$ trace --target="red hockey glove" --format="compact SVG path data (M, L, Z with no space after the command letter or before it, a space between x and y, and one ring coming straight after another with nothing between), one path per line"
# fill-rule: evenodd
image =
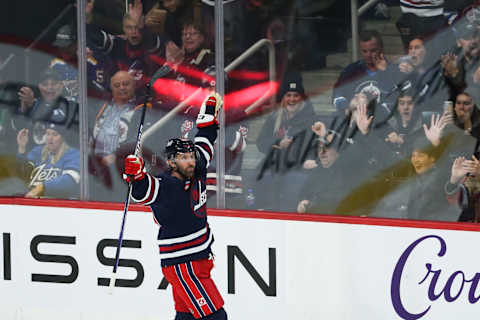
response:
M198 128L209 126L214 124L218 124L217 118L218 112L222 105L222 97L217 93L209 95L206 99L202 104L198 115L196 120L196 124Z
M125 167L123 175L123 179L128 183L141 180L145 177L146 173L146 171L144 167L144 164L143 159L134 155L128 155L125 159Z

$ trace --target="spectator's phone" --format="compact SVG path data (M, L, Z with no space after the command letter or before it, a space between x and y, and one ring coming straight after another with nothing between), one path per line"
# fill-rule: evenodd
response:
M453 102L448 100L445 100L443 106L444 112L446 111L450 113L453 112Z
M405 55L407 56L403 56L398 59L398 64L400 64L404 62L406 62L412 65L413 65L413 61L411 56L409 55Z
M427 111L423 111L425 112L422 112L422 124L425 124L429 127L431 123L431 119L433 115L441 115L437 112Z

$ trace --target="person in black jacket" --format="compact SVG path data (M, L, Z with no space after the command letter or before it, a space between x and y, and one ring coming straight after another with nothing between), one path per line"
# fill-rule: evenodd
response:
M267 191L262 195L256 198L264 198L268 199L265 204L273 209L285 211L295 211L298 195L298 185L303 183L306 177L298 168L301 164L298 156L303 148L303 141L307 141L312 134L311 128L316 118L312 104L306 97L301 76L297 73L292 72L285 75L279 94L281 98L280 108L268 117L259 134L256 144L259 151L265 154L266 158L262 162L258 177L259 183L266 183L266 188L257 188ZM275 197L272 199L267 198L269 195ZM273 160L276 165L271 165Z
M45 120L63 126L68 130L65 137L69 144L76 147L79 143L78 138L78 124L74 122L75 113L78 112L78 104L72 101L69 101L61 95L64 87L59 74L55 70L47 69L40 76L38 84L38 90L40 94L36 94L36 88L32 88L28 86L24 86L18 91L19 103L17 112L19 115L15 120L14 127L18 131L24 128L28 129L31 137L27 150L31 150L35 146L41 145L45 143Z
M350 64L342 71L334 86L332 96L332 102L335 107L338 114L343 114L355 94L367 91L374 93L379 103L385 102L396 84L392 75L395 71L395 66L387 61L384 54L383 40L378 32L374 30L364 30L359 35L360 40L359 43L361 59Z
M157 35L153 35L149 30L144 27L143 6L141 0L135 0L133 5L129 5L129 11L124 16L122 22L124 37L116 36L107 33L98 26L91 23L87 24L87 40L91 49L96 50L107 55L113 62L117 70L128 71L135 78L137 95L144 95L145 84L149 82L151 77L156 69L165 61L166 50L177 51L178 47L171 41ZM86 12L87 16L91 15L93 9L94 1L92 0L86 4ZM157 56L159 60L152 61L152 56Z

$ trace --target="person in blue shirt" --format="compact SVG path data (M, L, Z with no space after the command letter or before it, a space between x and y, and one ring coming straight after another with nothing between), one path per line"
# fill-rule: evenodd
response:
M28 192L25 193L25 197L32 198L42 197L61 198L79 198L80 169L80 154L78 150L69 146L64 139L65 128L53 122L46 123L45 144L34 147L28 154L26 150L29 138L29 130L26 128L21 129L17 136L18 150L17 159L23 162L31 169L28 184Z

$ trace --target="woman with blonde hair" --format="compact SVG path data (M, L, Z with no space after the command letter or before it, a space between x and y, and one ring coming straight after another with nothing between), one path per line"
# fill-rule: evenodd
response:
M261 189L266 190L265 194L256 198L267 198L265 208L287 211L296 211L296 205L298 201L299 186L305 182L307 174L301 169L301 154L312 133L311 128L317 117L312 105L305 94L302 79L299 73L287 73L279 91L280 107L267 118L260 132L256 143L258 150L266 155L259 172L265 172L262 176L260 183L265 183L266 187ZM277 163L266 170L265 165L269 163L275 158Z
M70 147L64 140L65 128L52 122L46 123L45 140L45 144L34 147L30 152L26 153L26 148L29 138L29 131L25 128L20 130L17 136L18 151L17 158L25 163L29 169L27 174L28 184L28 192L25 193L25 197L32 198L42 197L63 198L78 198L79 193L80 173L80 154L78 150Z

